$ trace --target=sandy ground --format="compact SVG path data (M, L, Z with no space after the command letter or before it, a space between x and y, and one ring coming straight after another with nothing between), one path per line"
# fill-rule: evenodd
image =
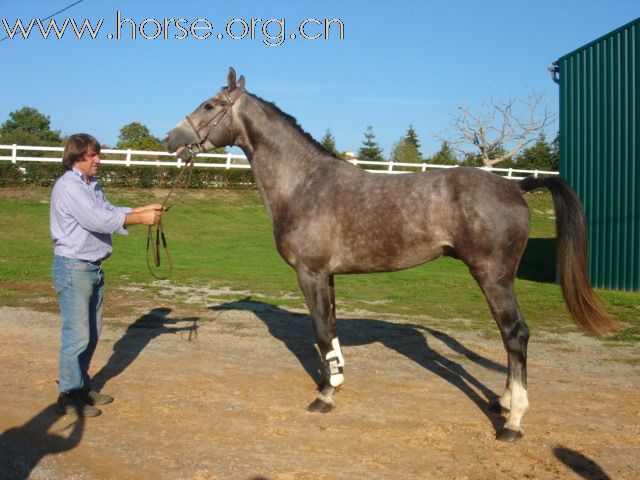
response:
M530 411L523 421L525 437L513 445L493 440L504 418L489 412L488 403L500 393L505 381L504 353L499 342L476 335L414 325L405 320L366 316L340 319L339 330L346 360L346 383L336 397L337 409L327 414L309 414L305 407L314 397L318 366L308 316L259 302L245 301L218 307L207 305L186 311L170 305L133 307L131 314L107 319L93 365L94 384L117 399L97 418L79 419L54 413L59 337L58 315L22 308L0 306L0 479L332 479L640 479L640 355L636 347L612 347L579 334L556 335L533 333L530 349Z

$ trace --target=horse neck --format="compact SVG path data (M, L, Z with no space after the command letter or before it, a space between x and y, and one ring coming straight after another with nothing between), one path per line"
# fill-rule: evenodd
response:
M287 203L306 176L321 163L328 159L308 137L283 114L254 96L245 95L243 108L235 115L240 127L235 143L244 151L251 164L257 186L272 217L278 205Z

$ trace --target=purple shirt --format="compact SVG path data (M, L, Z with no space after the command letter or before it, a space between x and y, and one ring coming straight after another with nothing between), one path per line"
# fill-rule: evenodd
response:
M110 256L112 252L111 234L128 234L124 227L125 215L133 210L127 207L114 207L108 202L96 177L91 177L90 182L86 183L83 179L82 173L75 168L64 173L56 182L51 193L50 212L50 228L54 249L54 254L63 257L88 261L97 261L102 260Z

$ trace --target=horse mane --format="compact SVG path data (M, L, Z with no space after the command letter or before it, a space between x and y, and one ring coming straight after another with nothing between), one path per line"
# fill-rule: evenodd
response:
M283 119L285 123L289 125L311 144L320 154L325 155L338 160L346 161L336 156L328 150L311 135L302 128L295 117L281 110L275 103L266 100L254 94L245 91L249 96L257 100L268 109Z

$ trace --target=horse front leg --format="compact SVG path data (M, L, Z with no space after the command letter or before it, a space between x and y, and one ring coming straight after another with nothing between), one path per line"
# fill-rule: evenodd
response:
M328 274L318 273L312 273L300 268L297 272L299 283L304 295L312 317L318 349L321 357L323 375L317 398L308 406L309 411L325 413L334 408L333 394L344 381L343 371L344 359L336 333L335 298L333 276Z

